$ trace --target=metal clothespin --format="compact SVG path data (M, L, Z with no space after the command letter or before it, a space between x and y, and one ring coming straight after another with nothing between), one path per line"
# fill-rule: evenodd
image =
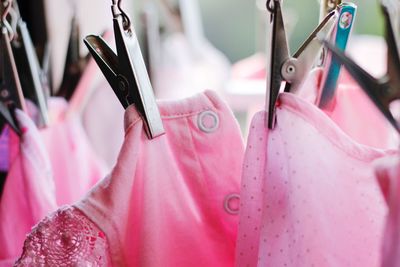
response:
M86 57L81 57L80 52L80 27L77 15L77 1L70 1L71 6L73 11L73 16L71 22L71 26L67 51L62 82L57 94L59 96L63 97L69 101L73 95L83 73L87 65L90 58L90 54Z
M12 42L12 47L22 88L24 96L28 99L32 100L38 108L40 119L39 126L47 126L49 122L48 108L47 107L46 85L43 81L42 76L42 72L36 52L30 35L26 24L19 15L19 12L16 12L18 15L16 27L17 34ZM13 4L13 8L18 9L17 3L14 0Z
M12 0L0 2L1 15L0 30L1 28L0 51L0 79L1 83L0 88L0 111L1 117L5 120L1 123L4 127L4 123L8 123L17 134L21 134L17 121L15 120L14 111L15 107L26 111L25 103L19 78L12 50L10 37L14 36L12 29L9 25L10 25L6 18L12 6Z
M354 21L357 9L356 5L352 3L342 3L337 6L339 17L337 24L335 27L332 38L335 42L335 44L340 50L345 51L350 35ZM326 62L324 62L324 72L321 84L321 92L320 99L318 99L318 104L320 108L324 108L328 106L334 96L339 78L341 68L341 64L334 58L330 54L326 58Z
M134 104L141 115L144 122L146 133L151 140L165 133L157 104L154 96L153 91L136 35L129 18L120 6L121 0L113 0L111 9L113 17L114 30L117 52L117 56L101 37L92 35L86 37L84 41L86 45L114 91L124 108Z
M270 69L267 71L269 96L268 104L268 119L267 123L269 128L273 129L275 125L275 107L282 83L286 81L285 92L296 92L300 87L313 66L315 61L319 56L323 46L318 41L316 37L317 33L323 33L328 35L333 29L338 17L337 12L332 10L327 16L310 35L304 43L295 54L291 58L289 51L286 33L284 25L280 0L267 0L267 8L270 12L272 16L271 46Z
M339 62L341 62L352 76L359 84L376 106L399 133L400 133L400 128L399 124L393 116L389 107L391 102L400 98L400 62L398 28L397 19L398 21L398 14L394 14L394 10L398 9L398 2L396 1L395 6L390 6L390 1L381 0L381 5L385 19L386 29L385 37L388 48L387 69L387 74L383 77L379 79L375 78L363 69L351 59L344 54L345 53L325 40L321 40L332 52Z

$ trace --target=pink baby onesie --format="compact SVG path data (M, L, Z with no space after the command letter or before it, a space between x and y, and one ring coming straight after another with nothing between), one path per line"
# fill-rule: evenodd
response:
M400 166L399 155L383 159L376 162L376 172L378 180L388 208L388 212L382 245L382 267L395 267L400 266Z
M93 151L85 133L80 119L75 112L71 112L70 107L64 99L54 97L49 100L49 110L51 123L47 128L41 129L40 133L45 143L46 148L49 154L54 175L56 190L57 203L59 206L72 203L77 201L82 197L101 179L106 175L106 168L102 162Z
M125 114L125 140L116 165L111 175L98 184L84 199L73 206L64 208L47 218L35 228L26 241L23 254L16 266L23 266L61 264L71 265L153 267L203 267L207 266L230 267L234 265L235 246L237 235L240 178L244 149L239 128L231 112L215 93L208 91L194 97L177 101L159 102L166 134L153 140L149 140L144 133L142 120L133 106L129 107ZM56 257L63 255L63 260Z
M385 205L375 178L371 162L394 152L375 149L356 143L340 130L332 120L314 105L292 94L285 93L280 96L277 111L277 123L274 130L267 130L265 112L258 113L253 119L244 161L241 191L240 215L236 257L236 267L251 266L273 266L314 267L379 266L380 258L379 248L384 223Z
M10 163L6 180L0 202L0 266L11 266L21 253L24 241L31 228L50 212L56 211L57 207L55 197L54 186L49 159L36 126L26 114L16 109L16 115L19 125L23 131L21 139L9 130L9 143Z

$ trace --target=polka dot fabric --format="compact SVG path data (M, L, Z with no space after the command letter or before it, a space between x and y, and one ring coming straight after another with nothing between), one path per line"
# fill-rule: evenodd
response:
M382 245L382 267L393 267L400 266L400 233L399 229L400 223L400 209L399 205L400 201L400 161L399 154L395 156L379 160L376 164L376 174L384 197L388 207L388 214L385 227Z
M318 108L292 94L282 94L277 112L277 125L273 131L265 127L265 112L257 113L252 122L245 157L241 188L241 202L236 259L236 266L299 266L379 266L380 258L379 251L385 213L385 205L375 178L372 162L376 159L395 152L374 149L355 143L346 135Z

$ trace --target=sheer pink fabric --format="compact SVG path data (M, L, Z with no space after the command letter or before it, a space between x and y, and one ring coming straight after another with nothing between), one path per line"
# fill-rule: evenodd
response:
M40 133L43 139L50 158L53 171L56 190L57 203L59 206L73 203L81 198L101 179L106 175L106 168L104 164L93 151L89 141L85 133L80 119L75 112L69 112L68 103L62 98L51 98L49 101L49 110L51 122L47 128L41 130Z
M32 226L38 222L47 214L57 208L55 197L54 186L49 159L36 127L27 115L21 111L17 110L16 116L23 133L20 140L11 130L9 147L10 157L10 165L0 202L0 266L10 266L21 253L23 244L26 234L30 232Z
M388 213L382 246L382 267L395 267L400 265L400 188L400 166L399 155L394 157L386 158L377 162L376 172L379 183L388 208Z
M273 131L265 127L265 112L260 112L253 119L244 162L244 170L242 178L240 216L236 260L236 266L294 266L298 267L321 266L379 266L380 258L379 250L384 222L385 205L374 176L373 161L394 152L374 149L356 143L341 131L327 116L313 105L292 94L281 94L280 105L277 109L277 125Z
M98 184L84 199L75 205L87 217L71 220L71 226L77 221L92 222L106 235L112 266L172 266L176 267L233 266L237 229L240 174L244 149L238 125L228 107L211 91L191 98L179 101L163 102L159 104L165 128L167 134L150 141L144 133L142 121L133 106L129 107L125 115L125 140L116 166L111 175ZM39 262L43 254L47 260L56 252L37 238L38 232L34 231L28 239L23 256L19 262ZM41 233L51 228L53 232L62 231L62 226L56 221L57 215L45 222L45 227L39 227ZM72 254L68 254L69 258L76 256L80 259L75 265L81 265L86 257L79 257L81 250L88 251L87 244L82 248L77 247ZM43 249L38 253L30 251L43 243ZM106 252L95 255L107 256ZM80 234L73 231L67 235Z

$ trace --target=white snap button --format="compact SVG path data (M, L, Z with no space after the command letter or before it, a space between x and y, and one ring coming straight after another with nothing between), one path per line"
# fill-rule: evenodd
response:
M224 208L226 212L232 215L237 215L239 212L239 207L240 195L238 194L230 194L226 196L224 200Z
M211 111L203 111L198 117L198 128L204 132L209 133L216 131L219 125L219 118L217 114L215 112Z

